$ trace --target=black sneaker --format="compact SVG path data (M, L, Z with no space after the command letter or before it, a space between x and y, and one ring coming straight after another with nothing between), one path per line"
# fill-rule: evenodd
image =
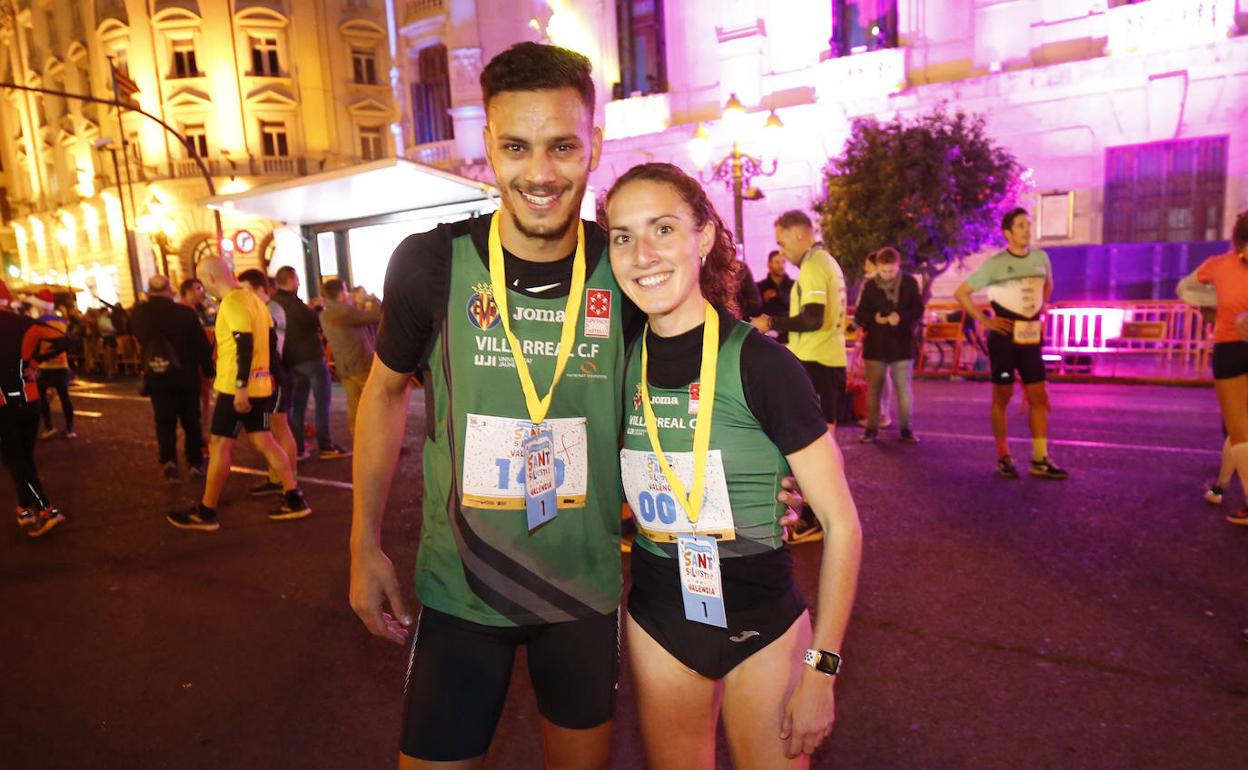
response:
M16 519L19 526L24 529L35 525L38 521L38 512L32 509L19 507L16 512Z
M1032 476L1057 480L1063 480L1068 478L1068 472L1055 466L1049 458L1046 457L1040 460L1031 460L1029 471Z
M162 473L163 479L166 483L178 483L181 479L177 463L173 462L168 462L164 464Z
M860 443L873 443L878 437L878 430L876 429L866 428L859 440Z
M216 509L205 508L202 504L196 504L188 510L176 511L170 513L165 517L171 524L178 528L202 531L217 531L220 527Z
M344 449L336 445L332 445L319 449L318 458L322 460L334 459L348 457L352 454L351 450Z
M308 516L312 511L304 499L301 491L297 488L285 493L283 503L279 509L269 514L269 519L278 521L299 519Z
M1010 479L1019 479L1019 474L1010 455L999 458L997 465L996 472L999 476Z
M919 440L912 430L907 428L908 429L902 429L900 433L900 440L902 443L913 444L919 443Z
M29 537L36 538L41 537L65 521L65 517L55 508L47 508L40 512L36 523L33 527L29 528L26 533Z
M273 494L281 494L283 490L282 483L266 480L249 488L249 493L253 496L261 496Z

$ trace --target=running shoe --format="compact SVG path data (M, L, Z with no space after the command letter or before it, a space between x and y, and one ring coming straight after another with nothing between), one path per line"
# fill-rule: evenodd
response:
M38 513L32 509L18 507L16 514L16 519L19 527L24 528L34 526L38 521Z
M318 458L322 460L334 459L348 457L352 454L351 450L344 449L336 445L332 445L319 449Z
M273 494L281 494L283 490L282 483L266 480L249 488L249 493L253 496L261 496Z
M65 517L55 508L47 508L39 513L37 521L34 526L27 530L26 534L30 537L35 538L41 537L65 521Z
M1227 515L1225 518L1230 523L1238 525L1248 525L1248 507Z
M920 442L918 438L911 429L906 428L901 430L900 435L900 442L908 444L916 444Z
M166 462L163 467L163 478L166 483L178 483L181 479L178 468L177 463L173 462Z
M1203 496L1205 501L1212 505L1222 505L1224 497L1224 487L1215 483L1205 485Z
M58 432L55 428L49 427L40 432L40 438L47 439L56 436Z
M197 503L188 510L174 511L168 514L165 519L177 528L201 531L215 531L220 528L217 510L207 508Z
M787 541L791 544L798 544L808 542L815 542L823 540L824 534L822 527L817 520L809 521L800 518L799 521L788 530L788 536Z
M299 519L308 516L312 511L304 499L301 491L297 488L285 493L282 505L275 512L268 514L271 520L279 521Z
M886 429L892 426L892 420L890 416L883 415L881 418L879 427L882 429ZM865 428L868 426L868 419L864 417L859 419L857 422L860 427Z
M1049 458L1047 457L1040 460L1031 460L1029 471L1032 476L1057 480L1062 480L1067 479L1069 474L1066 471L1055 466Z
M73 430L69 428L64 434L65 437L69 439L74 439L78 438L78 434Z
M1010 479L1015 479L1019 478L1019 474L1010 455L999 458L997 465L996 472L999 476Z
M859 440L860 443L874 443L878 437L878 430L876 429L866 428Z

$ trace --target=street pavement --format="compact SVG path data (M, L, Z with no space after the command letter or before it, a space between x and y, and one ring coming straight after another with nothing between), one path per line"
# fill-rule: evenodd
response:
M877 445L859 445L854 427L838 431L864 531L863 568L839 686L837 727L812 764L821 768L1240 768L1248 754L1248 647L1239 637L1247 621L1248 530L1223 523L1222 515L1244 502L1237 484L1222 510L1201 501L1200 488L1216 471L1221 438L1211 389L1054 384L1051 455L1073 474L1067 482L995 479L985 383L930 381L917 385L917 446L901 445L890 430ZM312 461L301 468L312 517L275 524L264 515L278 500L246 495L256 476L234 475L228 484L218 533L180 532L163 521L167 509L195 499L196 486L161 481L149 404L124 382L75 389L80 438L42 441L37 451L43 479L69 521L43 540L28 540L11 520L0 534L0 768L213 768L390 768L395 766L406 650L369 636L347 606L350 460ZM384 528L385 546L403 576L412 574L419 533L421 394L412 394L407 440L415 449L403 460ZM541 768L536 711L521 654L488 768ZM644 768L627 664L621 679L612 767ZM800 586L813 601L820 545L794 547ZM1028 451L1025 417L1011 409L1016 457L1024 468ZM345 400L335 389L335 438L346 444ZM234 464L259 468L258 455L240 448ZM731 766L721 737L720 767Z

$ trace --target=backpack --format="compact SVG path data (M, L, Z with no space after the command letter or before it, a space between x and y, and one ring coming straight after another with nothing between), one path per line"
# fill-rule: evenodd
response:
M180 357L168 337L163 334L158 334L144 346L142 357L144 374L148 376L162 376L174 374L181 369Z

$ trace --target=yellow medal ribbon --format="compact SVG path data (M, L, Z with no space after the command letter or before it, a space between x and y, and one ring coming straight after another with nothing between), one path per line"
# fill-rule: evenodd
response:
M539 399L519 342L510 327L504 259L499 227L501 212L492 214L488 244L489 270L494 300L500 312L503 328L511 350L531 421L540 425L548 412L556 385L565 370L576 336L576 328L586 281L585 238L583 224L578 220L577 246L574 257L571 284L567 301L555 371L547 394Z
M648 353L645 336L649 327L643 331L640 387L644 420L649 440L662 470L678 501L687 514L690 522L696 524L701 513L705 490L706 467L709 451L719 345L719 317L714 308L704 300L704 326L700 374L699 408L693 441L694 471L692 490L687 494L684 484L671 467L661 447L657 426L657 420L651 405L647 381L648 369Z

